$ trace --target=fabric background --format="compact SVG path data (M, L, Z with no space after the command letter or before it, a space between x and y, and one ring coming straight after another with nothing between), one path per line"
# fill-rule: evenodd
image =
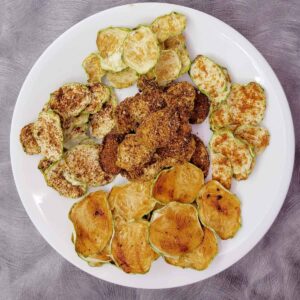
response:
M91 299L252 299L299 299L300 291L300 113L300 0L280 1L251 1L247 0L231 1L218 0L212 1L200 1L190 0L173 2L198 9L221 19L239 31L257 47L269 62L278 76L286 92L293 115L296 134L296 157L293 178L287 198L280 213L272 227L262 240L250 253L229 269L207 280L191 285L179 288L163 290L143 290L122 287L99 280L81 271L66 261L49 246L31 223L19 199L12 176L9 153L9 135L12 113L21 86L31 67L48 45L67 29L84 18L107 8L136 1L108 0L100 1L77 0L73 1L0 0L0 166L0 299Z

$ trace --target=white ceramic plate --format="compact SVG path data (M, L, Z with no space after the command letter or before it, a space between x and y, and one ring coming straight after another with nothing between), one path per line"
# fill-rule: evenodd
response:
M272 224L284 201L291 178L294 156L294 135L292 121L288 103L282 88L272 69L259 52L241 35L223 22L202 12L181 6L157 3L147 3L145 4L134 4L113 8L96 14L78 23L63 34L48 47L35 64L25 80L16 104L12 121L10 147L11 145L11 161L15 181L20 197L27 212L35 226L51 246L70 262L79 268L101 279L122 285L139 288L167 288L185 285L207 278L222 271L236 262L255 246ZM235 238L219 243L219 254L207 270L201 272L173 267L165 263L162 258L153 263L151 271L144 275L127 275L114 266L109 264L99 268L90 267L76 255L70 238L72 227L68 219L68 211L75 201L61 197L53 190L47 187L43 177L37 168L40 156L28 156L23 152L19 142L19 132L24 125L35 120L44 103L48 100L49 94L64 83L78 81L87 81L81 63L85 56L96 49L95 39L97 31L108 26L121 26L134 27L142 23L149 23L158 16L173 11L177 11L187 16L188 24L185 32L192 59L199 53L207 55L228 68L233 81L243 83L255 80L265 88L267 96L267 112L263 123L271 132L271 143L264 153L258 157L254 172L247 181L234 183L233 190L241 199L243 224ZM193 129L207 142L211 134L207 122ZM117 92L120 99L135 93L136 87ZM123 180L118 178L114 183L118 183Z

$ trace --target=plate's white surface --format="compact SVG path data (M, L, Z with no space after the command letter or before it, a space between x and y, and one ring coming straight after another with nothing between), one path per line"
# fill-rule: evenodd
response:
M278 213L285 198L291 177L294 158L294 134L291 116L286 98L279 82L269 65L255 48L243 37L228 25L206 14L186 7L157 3L148 3L122 6L103 11L86 19L74 26L58 38L43 54L38 60L27 77L20 92L14 112L11 130L11 161L16 185L21 199L30 218L47 242L69 261L81 269L99 278L122 285L141 288L167 288L189 284L209 277L230 266L246 254L262 237L270 227ZM233 191L241 198L243 224L235 239L219 242L219 254L207 270L201 272L173 267L165 263L162 258L153 263L150 272L144 275L127 275L114 266L106 265L100 268L91 268L76 255L70 239L72 228L67 216L70 208L75 201L61 197L53 190L47 187L43 177L37 168L40 156L29 156L23 153L19 140L20 129L29 122L34 121L50 93L66 82L79 81L85 82L86 78L81 63L84 57L96 49L95 41L97 30L111 25L133 27L142 23L150 23L155 17L175 10L187 15L188 25L185 32L190 52L192 58L201 53L209 56L228 68L233 81L243 83L255 80L265 88L267 95L267 112L263 123L271 132L271 143L264 153L258 157L255 170L247 181L233 183ZM193 128L207 143L211 134L207 123ZM135 88L118 91L119 100L136 92ZM119 178L113 183L119 183L123 178Z

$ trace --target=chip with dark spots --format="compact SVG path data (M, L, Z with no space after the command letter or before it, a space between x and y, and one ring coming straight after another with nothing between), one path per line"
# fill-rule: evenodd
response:
M195 124L201 124L207 117L209 113L210 106L210 102L207 96L199 91L196 91L196 95L194 103L194 108L191 114L190 119L190 123Z

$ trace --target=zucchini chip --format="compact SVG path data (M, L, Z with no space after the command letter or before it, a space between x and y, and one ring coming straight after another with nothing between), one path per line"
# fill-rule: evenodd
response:
M266 97L263 89L257 82L251 82L246 85L233 84L227 102L230 107L230 113L234 124L252 125L256 125L260 123L263 119L266 107Z
M64 148L66 149L70 149L72 148L83 141L84 140L88 138L87 131L88 133L88 125L87 123L80 126L72 128L72 129L64 131Z
M190 116L190 120L189 118L190 123L195 124L200 124L204 122L207 117L209 113L210 107L210 102L207 96L199 91L197 89L196 94L193 110Z
M141 218L145 215L152 211L156 203L156 202L151 196L151 190L152 182L137 183L139 182L131 182L124 185L114 186L111 191L108 198L111 209L115 214L120 216L128 221Z
M124 40L123 58L125 62L129 67L141 75L146 73L155 66L159 58L160 53L160 49L157 40L155 36L149 27L145 26L140 26L129 33L125 41Z
M94 83L101 82L102 78L105 74L106 72L101 67L100 61L100 57L98 53L91 53L90 55L85 58L82 64L83 67L88 77L88 82L90 83Z
M101 69L108 71L117 72L121 71L127 67L122 58L123 46L124 41L131 30L127 28L115 27L109 27L98 32L96 43L99 51L100 57Z
M76 180L70 172L64 160L59 160L46 169L44 173L45 179L48 185L58 191L60 195L70 198L77 198L83 196L87 191L87 186L83 183Z
M244 142L235 137L229 130L221 130L214 133L210 142L210 147L213 152L222 154L228 158L232 167L233 175L237 180L244 180L248 178L253 169L255 161L252 149Z
M196 148L190 161L193 164L202 170L204 177L207 177L209 170L210 163L208 151L206 147L200 138L195 135L193 135L193 137L196 143Z
M185 16L181 14L176 12L172 12L172 13L165 15L159 17L155 19L151 25L151 29L156 35L159 42L163 42L167 40L169 38L173 36L180 35L184 30L186 26L186 18Z
M100 111L92 115L90 119L90 133L92 137L96 138L101 139L111 131L115 126L114 109L115 111L114 106L110 103L106 103Z
M50 160L55 161L59 160L63 153L63 133L59 116L55 113L50 110L45 112L42 111L39 115L38 119L34 125L33 131L35 139L41 150L41 154Z
M227 157L220 153L213 153L211 154L212 160L212 179L217 181L221 183L224 187L230 190L231 186L232 175L232 169L230 161Z
M39 154L41 151L40 147L37 142L34 136L33 130L34 128L34 123L29 123L21 129L20 137L20 141L23 148L24 152L31 155L35 154Z
M136 220L138 221L129 222L127 223L123 222L115 226L115 232L111 244L111 253L113 260L119 268L120 267L125 273L142 274L148 272L150 268L153 261L158 257L149 244L148 240L149 238L149 231L148 233L149 223L144 220Z
M206 226L210 228L216 232L221 239L225 240L233 237L239 229L241 225L241 215L240 202L238 198L233 194L223 187L219 182L213 180L206 183L202 188L199 195L197 201L199 212L201 222Z
M246 142L253 147L253 149L256 155L264 151L265 148L269 145L270 137L269 131L266 128L262 127L255 126L249 125L243 125L239 127L234 131L234 135L239 138Z
M206 269L217 254L218 252L218 245L216 237L214 233L209 228L203 227L204 237L201 245L189 253L183 255L178 258L165 257L165 261L170 264L178 267L195 269L200 271Z
M95 257L99 258L102 251L106 251L106 247L112 237L113 229L113 222L111 212L107 200L107 194L101 190L88 195L83 199L73 205L69 213L69 218L73 224L75 233L75 237L73 234L75 250L80 257L89 258Z
M138 77L136 71L130 68L127 68L123 70L122 71L114 73L112 72L108 72L107 75L107 79L110 85L115 88L119 88L120 89L129 87L135 83L137 81Z
M193 205L174 202L172 202L160 209L153 212L150 224L149 235L150 244L157 252L165 256L176 257L192 251L200 245L203 239L203 232L198 219L198 214L196 209Z
M97 186L104 185L110 182L114 179L114 176L108 174L103 171L100 165L99 157L101 150L101 146L96 144L80 144L69 150L66 154L65 160L67 165L72 173L76 179L91 186Z
M170 169L164 170L159 174L153 186L152 192L152 196L158 201L162 203L168 203L174 201L185 203L192 203L196 199L199 192L201 188L204 183L204 179L203 172L198 168L194 165L189 163L184 163L176 166Z
M207 95L210 98L211 104L215 105L215 104L220 102L226 99L227 95L226 93L228 88L227 81L227 77L224 72L222 68L217 64L207 57L202 55L198 55L192 63L189 73L191 78L200 91Z
M181 68L181 62L179 57L176 51L172 50L162 50L160 54L160 56L156 65L155 66L155 76L157 81L160 86L164 86L171 82L172 81L178 78Z
M53 164L53 161L50 160L46 158L42 158L39 162L38 167L39 170L44 174L44 173L46 170L47 169Z
M91 93L91 101L89 105L85 108L84 112L92 114L99 112L104 104L104 103L108 102L111 96L111 92L109 88L103 84L99 83L93 83L95 84L91 84L88 86Z
M183 34L181 34L168 38L164 43L164 49L169 50L167 49L175 50L177 53L179 57L181 62L181 66L180 75L182 75L188 72L191 64L191 62L188 51L186 45L185 38Z
M106 247L98 254L96 254L85 257L79 253L78 252L78 256L88 263L89 266L93 267L97 267L101 266L105 263L112 262L110 248L110 244L108 243Z
M233 122L231 117L230 110L230 109L227 103L226 102L222 102L224 103L221 103L213 110L212 111L209 118L211 130L215 131L224 128L229 127L232 123Z
M70 83L64 85L50 95L49 106L52 110L59 114L64 120L78 115L82 112L91 101L91 94L87 86L83 84L79 83Z

